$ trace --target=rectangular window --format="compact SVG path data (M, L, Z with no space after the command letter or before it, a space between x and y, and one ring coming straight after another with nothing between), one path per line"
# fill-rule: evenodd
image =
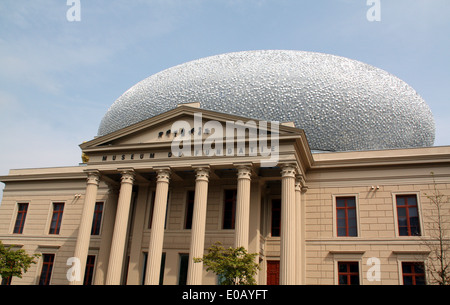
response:
M39 285L50 285L50 283L52 272L54 262L55 254L43 254L43 261L41 273L39 280Z
M53 212L51 221L49 234L59 234L61 225L64 208L64 203L53 203Z
M336 197L336 210L337 236L357 236L357 230L356 207L356 197Z
M359 267L358 262L338 262L338 281L339 285L359 285Z
M94 255L90 255L87 257L86 266L84 280L84 285L92 285L92 281L93 277L95 262L95 257Z
M180 259L179 278L179 285L186 285L187 283L188 265L189 258L189 254L180 254Z
M192 222L194 206L195 195L195 191L188 191L187 193L186 208L185 225L185 229L191 229L192 227Z
M272 202L272 208L271 217L272 215L271 224L271 236L280 236L281 224L281 199L273 199Z
M224 203L223 224L223 229L234 229L235 227L235 220L236 204L236 200L237 190L235 189L233 190L225 190L224 195Z
M403 284L406 285L424 285L426 284L425 277L425 272L424 263L422 262L402 262L402 268Z
M419 219L417 199L417 195L396 195L397 214L398 222L398 230L400 236L420 236L421 234Z
M15 224L13 233L18 234L22 234L27 214L28 207L28 203L19 203L18 206L17 216Z
M91 235L99 235L100 233L101 223L102 219L103 207L103 202L97 202L95 206L95 207L92 226Z

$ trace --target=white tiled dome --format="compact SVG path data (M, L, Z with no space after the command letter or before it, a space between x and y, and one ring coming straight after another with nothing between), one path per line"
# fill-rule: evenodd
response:
M103 118L98 131L98 135L104 135L154 116L174 108L180 103L200 102L202 108L219 112L239 115L259 120L286 121L293 121L296 127L304 129L309 143L312 150L335 151L366 150L433 146L435 131L434 119L429 107L413 88L398 78L382 70L354 60L327 54L298 51L276 50L262 50L230 53L208 57L178 65L148 77L131 88L115 101Z

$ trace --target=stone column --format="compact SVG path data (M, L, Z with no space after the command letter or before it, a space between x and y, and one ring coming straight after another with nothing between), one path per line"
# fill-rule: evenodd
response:
M102 218L102 231L101 236L100 247L98 255L95 262L96 268L94 279L94 285L105 285L107 274L111 245L114 228L114 224L116 213L117 205L119 194L119 190L120 184L110 183L106 182L109 188L107 200L104 205L104 210Z
M108 285L119 285L121 278L123 266L127 231L131 203L132 191L134 179L134 170L130 169L122 170L121 184L116 214L114 229L111 246L106 283Z
M245 165L237 165L238 172L237 185L236 211L235 234L235 247L243 247L248 250L249 240L249 233L250 211L250 193L251 171L251 166Z
M144 233L144 228L145 220L147 215L146 213L147 203L149 195L149 190L150 186L149 183L138 183L138 192L136 199L135 208L133 212L133 228L130 229L132 238L129 248L130 248L129 264L127 279L127 285L140 285L142 280L142 268L139 267L142 260L143 255L142 250L142 237Z
M194 258L202 258L204 252L205 230L206 222L207 202L209 175L209 167L202 167L200 168L196 168L196 177L195 194L193 216L192 222L190 250L188 271L187 284L190 285L202 285L202 279L203 263L194 263Z
M164 235L164 230L167 202L168 191L169 187L170 173L170 169L158 169L157 174L156 191L153 212L152 224L149 248L145 284L150 285L158 285L159 283L161 263Z
M303 244L302 235L302 222L301 199L301 180L298 175L295 184L295 224L296 230L295 234L296 234L295 238L296 242L296 253L295 257L296 263L296 284L301 286L302 282L302 242Z
M100 178L100 173L96 170L91 171L86 171L87 175L87 184L84 203L81 218L78 234L77 240L75 248L74 257L78 259L80 263L79 278L74 280L69 283L72 285L82 285L84 277L90 241L92 226L94 212Z
M280 248L280 285L294 285L296 280L296 269L295 264L296 242L295 235L296 231L295 220L295 205L296 201L295 188L295 179L296 169L293 164L282 164L282 169L281 173L282 177L281 204L281 225Z

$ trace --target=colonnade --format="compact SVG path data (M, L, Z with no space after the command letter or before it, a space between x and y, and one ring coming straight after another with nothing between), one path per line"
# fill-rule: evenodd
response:
M282 206L280 244L280 284L288 285L300 283L301 263L301 245L299 241L301 212L301 190L296 166L290 163L280 164L281 172L281 202ZM105 283L109 285L119 285L121 280L126 246L128 222L130 214L133 184L135 179L135 171L131 169L120 169L121 178L119 195ZM195 167L195 192L187 282L188 285L202 285L203 263L194 263L193 258L203 256L204 249L208 187L211 168L207 165ZM145 284L152 285L159 285L159 273L163 250L164 226L171 173L171 168L164 168L152 169L157 172L156 181L156 191L154 203L151 234L149 243ZM80 259L80 278L70 284L82 284L89 247L93 215L101 173L96 170L88 170L85 198L74 256ZM250 188L253 171L251 164L236 164L237 174L237 187L235 233L235 247L243 247L248 249L249 243L250 211Z

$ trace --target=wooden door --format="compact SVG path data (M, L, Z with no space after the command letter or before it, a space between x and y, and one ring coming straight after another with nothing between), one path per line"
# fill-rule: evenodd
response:
M279 278L280 262L278 261L267 261L267 285L279 285Z

